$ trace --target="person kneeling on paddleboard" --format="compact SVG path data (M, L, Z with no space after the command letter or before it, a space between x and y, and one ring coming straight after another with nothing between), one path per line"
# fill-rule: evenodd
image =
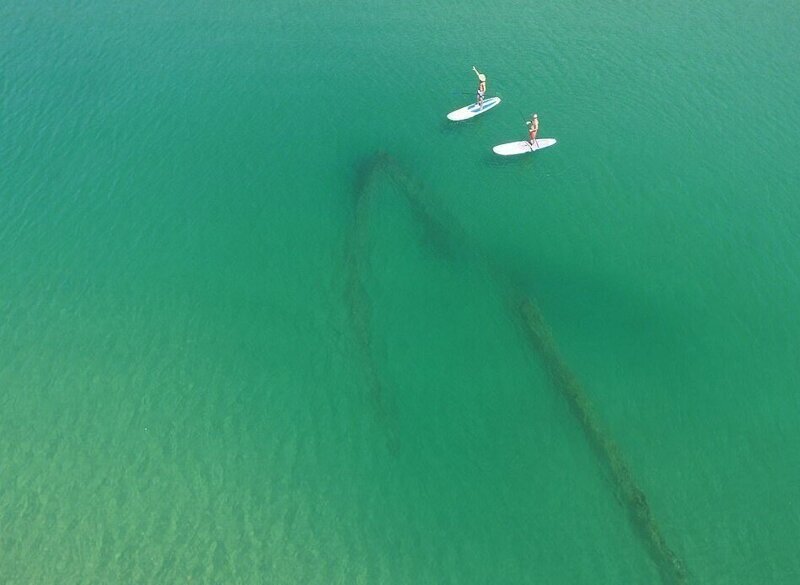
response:
M478 77L479 81L476 98L477 103L479 108L482 108L486 90L486 76L479 72L473 65L473 70Z
M530 142L531 146L535 146L535 142L537 133L539 127L538 114L534 113L531 121L525 123L529 126L529 132Z

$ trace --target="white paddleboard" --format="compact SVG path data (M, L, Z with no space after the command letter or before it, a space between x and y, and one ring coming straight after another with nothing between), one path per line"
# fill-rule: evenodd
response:
M482 107L478 107L477 103L472 104L451 112L447 114L447 118L452 121L461 121L466 120L489 110L498 105L501 101L501 97L493 97L484 99Z
M493 147L493 150L496 154L506 156L522 154L545 148L556 144L557 140L552 138L542 138L536 140L534 145L531 145L530 141L520 141L502 144Z

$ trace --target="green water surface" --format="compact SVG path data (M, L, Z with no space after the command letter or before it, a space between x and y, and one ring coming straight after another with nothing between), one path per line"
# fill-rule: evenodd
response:
M540 307L563 360L592 404L593 419L616 446L667 544L686 567L685 583L732 585L800 582L800 164L800 11L794 2L497 2L125 1L0 2L0 579L3 583L578 584L668 583L608 468L527 337L511 296L523 293ZM526 157L498 159L490 146L526 137L524 118L538 111L541 137L557 137L557 146ZM444 114L472 101L475 64L504 103L470 122L450 124ZM385 152L396 166L368 165Z

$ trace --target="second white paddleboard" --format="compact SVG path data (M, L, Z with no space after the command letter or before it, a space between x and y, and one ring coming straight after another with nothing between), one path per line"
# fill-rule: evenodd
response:
M499 155L506 156L522 154L545 148L556 144L557 140L552 138L542 138L536 140L533 146L530 141L522 141L512 142L494 146L492 150Z

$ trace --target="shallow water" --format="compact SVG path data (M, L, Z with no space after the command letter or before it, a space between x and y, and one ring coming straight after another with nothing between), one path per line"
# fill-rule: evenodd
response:
M58 7L36 0L22 6L0 1L0 523L0 571L6 582L400 583L667 583L607 464L530 342L513 299L533 298L567 367L590 402L594 423L615 446L669 548L686 565L686 583L788 583L800 579L796 542L800 530L799 339L800 331L799 169L800 13L790 4L669 4L497 3L436 3L139 3L81 1ZM524 117L539 112L542 137L557 137L559 145L528 157L501 161L490 146L525 137ZM467 123L450 124L444 115L472 99L474 65L485 72L502 105Z

